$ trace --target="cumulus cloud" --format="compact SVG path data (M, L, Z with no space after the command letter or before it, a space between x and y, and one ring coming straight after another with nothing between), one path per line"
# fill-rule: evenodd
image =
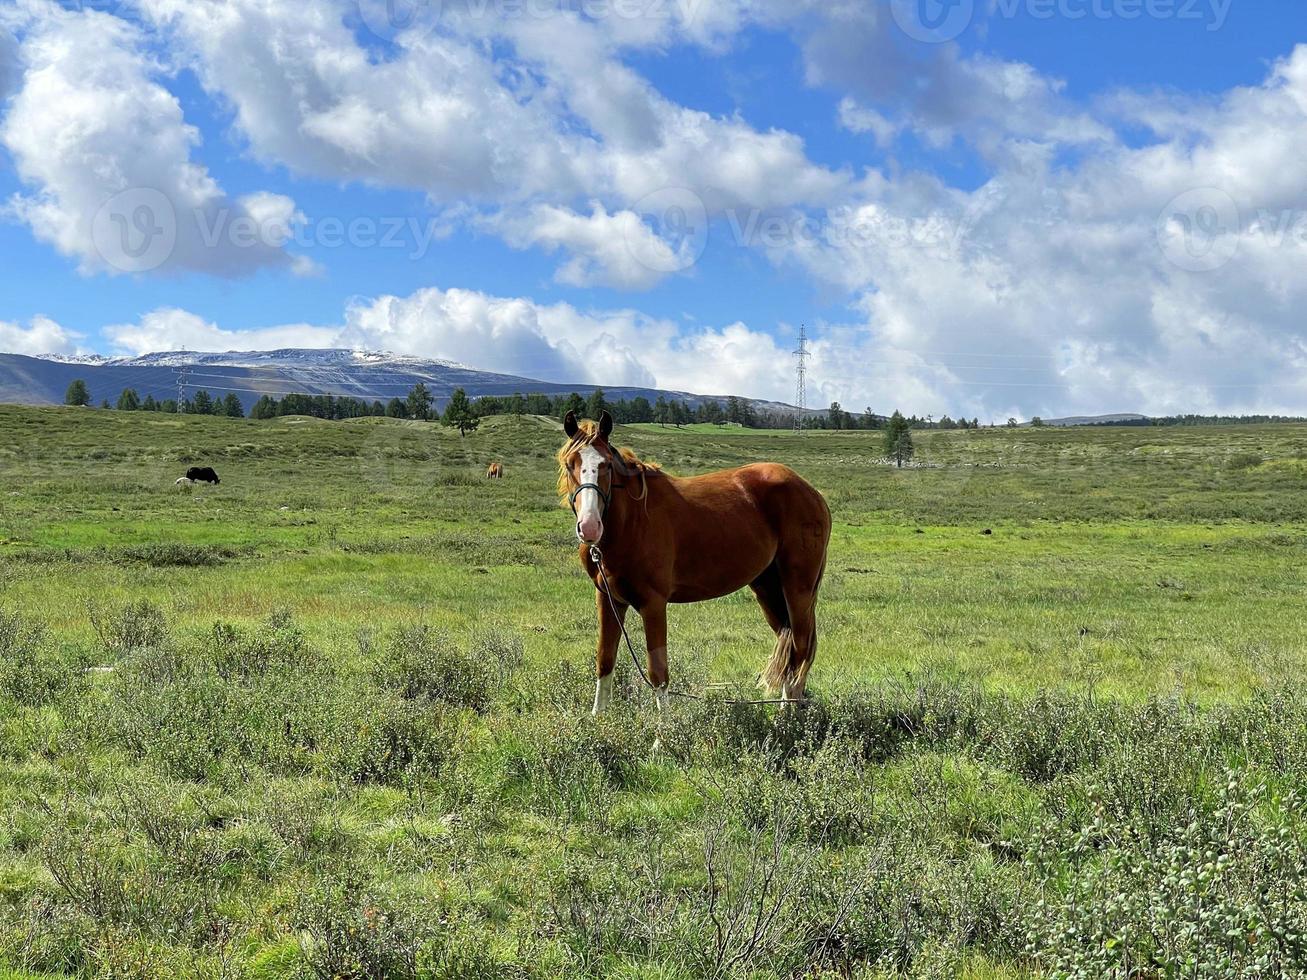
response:
M243 275L261 267L290 266L288 254L262 236L251 203L268 203L260 198L230 199L205 168L190 159L200 137L185 121L178 101L158 80L138 30L124 20L95 10L71 11L47 3L30 3L23 8L21 59L24 74L0 131L0 139L12 155L19 175L33 190L10 200L9 211L30 226L35 236L78 262L82 271L120 273L197 270L228 276Z
M27 355L76 353L82 336L65 328L50 318L38 315L32 318L25 327L20 324L0 321L0 351Z
M458 362L485 370L544 381L622 386L655 386L706 394L746 394L783 400L792 385L787 354L772 336L739 323L686 331L673 321L649 317L631 309L581 310L567 303L543 304L521 297L500 297L473 290L426 288L405 296L386 295L352 302L337 325L297 324L245 330L225 329L191 312L165 307L144 315L138 323L107 326L102 334L118 352L134 354L179 349L214 351L308 347L336 347L379 350ZM834 362L845 356L843 349L818 348L818 363Z
M851 178L810 162L799 137L780 130L758 131L739 118L716 116L672 103L617 57L623 47L686 32L702 40L738 25L738 15L709 15L687 1L664 5L665 16L586 19L565 8L546 16L476 18L452 3L443 12L440 29L402 32L384 58L377 57L346 24L348 7L336 3L306 4L280 0L142 0L145 13L180 49L207 89L233 106L235 127L257 157L311 176L420 190L447 207L481 207L512 241L565 253L558 279L571 284L601 283L643 289L683 265L658 260L659 245L643 235L656 260L638 269L613 245L637 231L632 215L659 217L646 200L670 187L687 188L714 215L729 207L775 207L830 203ZM548 205L550 226L534 238L522 231L520 215ZM584 219L567 213L597 199L601 210Z
M555 273L556 281L575 286L602 285L631 290L643 290L653 286L669 272L688 268L699 258L694 236L684 235L675 243L662 239L636 212L625 210L610 214L599 202L593 202L589 216L579 214L568 208L541 204L519 213L504 212L485 222L486 226L497 230L508 243L517 248L539 247L550 253L562 248L568 257Z
M137 323L106 326L101 333L119 353L136 355L159 351L190 350L203 351L264 350L295 347L320 348L332 346L338 333L337 328L295 324L248 330L228 330L185 310L174 308L160 308L143 315Z
M857 296L871 358L862 388L874 390L876 376L913 396L913 407L954 405L974 414L1047 414L1115 409L1151 412L1268 410L1300 411L1307 400L1307 329L1297 312L1307 300L1307 285L1295 272L1307 256L1307 177L1297 163L1307 149L1307 46L1272 67L1264 84L1232 90L1218 99L1170 113L1151 103L1152 138L1140 144L1104 143L1069 167L1045 147L1009 153L985 186L965 193L925 175L864 181L861 200L829 219L844 234L789 243L774 254L778 261L796 261L809 273Z

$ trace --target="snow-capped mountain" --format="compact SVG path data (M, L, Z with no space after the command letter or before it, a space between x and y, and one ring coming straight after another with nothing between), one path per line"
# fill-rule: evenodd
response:
M40 354L36 358L65 364L94 365L176 367L200 365L240 367L275 365L295 365L305 367L345 367L357 365L427 365L467 369L465 365L452 361L416 357L375 350L313 349L283 349L271 351L233 351L223 352L165 351L136 355L110 356L95 354Z
M640 387L617 387L549 382L482 371L460 364L380 351L332 349L287 349L271 351L215 352L169 351L126 357L91 355L51 355L39 357L0 353L0 402L35 404L61 404L68 384L79 378L85 381L96 404L106 399L113 403L124 388L134 388L142 399L151 394L157 401L191 394L203 388L218 398L234 392L248 409L264 394L279 398L289 393L338 395L385 402L394 397L402 397L418 382L425 383L440 408L456 388L464 388L471 397L520 393L566 394L574 391L586 395L601 386L611 400L643 396L654 402L660 396L688 402L692 407L711 398L723 403L726 395L707 395ZM779 403L750 400L762 411L794 411Z

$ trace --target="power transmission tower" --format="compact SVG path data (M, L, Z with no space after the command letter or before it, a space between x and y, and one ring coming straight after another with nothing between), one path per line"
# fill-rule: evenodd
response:
M798 346L793 353L796 359L796 390L795 403L797 410L795 418L795 432L801 432L803 428L803 419L806 408L806 359L811 356L806 345L806 327L801 324Z
M177 413L181 413L183 410L185 388L188 371L188 367L183 367L179 372L177 384L178 390L176 408Z

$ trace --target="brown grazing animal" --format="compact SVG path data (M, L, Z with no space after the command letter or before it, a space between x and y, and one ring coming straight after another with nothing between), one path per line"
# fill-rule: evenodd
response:
M498 462L492 462L489 466L486 473L486 477L492 479L502 479L504 474L504 469L502 463Z
M760 682L786 700L802 700L816 647L815 606L831 530L831 513L821 494L789 468L777 463L760 463L688 478L672 477L627 449L615 450L609 443L613 422L606 411L597 423L580 422L569 412L563 424L568 440L558 454L560 495L575 511L580 561L596 585L599 626L595 714L604 709L609 701L621 625L632 606L642 617L646 639L648 675L660 708L666 704L668 680L666 606L670 603L697 602L726 595L748 585L753 591L777 640ZM592 549L597 547L616 610L609 603Z

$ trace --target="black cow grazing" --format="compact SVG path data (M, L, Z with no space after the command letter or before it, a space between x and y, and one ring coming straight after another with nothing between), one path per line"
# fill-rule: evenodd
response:
M186 473L186 478L192 481L204 482L216 485L220 483L219 477L211 467L189 467Z

